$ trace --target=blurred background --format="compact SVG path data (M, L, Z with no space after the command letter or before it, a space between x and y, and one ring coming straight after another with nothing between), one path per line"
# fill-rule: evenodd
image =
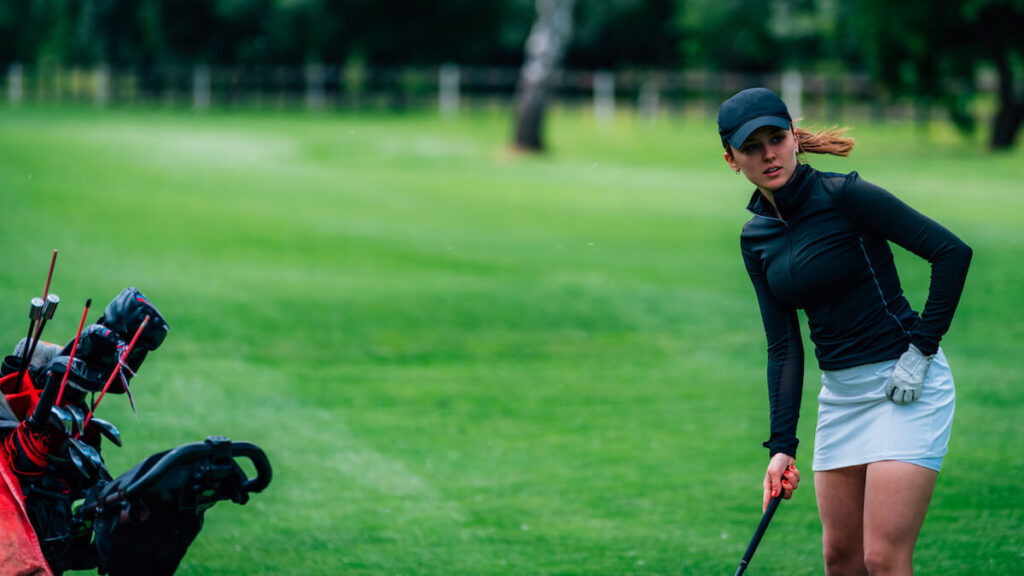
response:
M126 286L137 286L165 315L171 332L132 381L137 414L123 397L108 396L96 413L120 427L125 446L105 446L103 457L115 477L155 452L217 434L262 446L274 467L274 481L244 507L225 502L213 507L178 571L179 575L732 574L760 518L768 423L763 324L738 248L752 186L727 168L715 123L719 103L740 89L761 85L779 91L804 128L849 127L858 144L850 158L807 157L817 170L860 173L958 234L975 251L967 287L943 346L957 379L957 414L950 446L915 557L920 574L1024 574L1024 397L1020 353L1024 340L1024 150L1018 142L1024 110L1024 2L1019 0L5 0L0 5L0 348L24 337L26 301L41 294L51 253L59 249L51 290L64 302L42 338L62 344L72 339L85 298L95 301L90 321ZM814 575L824 572L811 462L819 371L804 328L805 382L798 461L804 476L797 497L781 506L748 574ZM924 305L931 275L927 262L895 247L902 287L915 310Z
M839 121L852 117L912 119L923 126L936 119L951 122L966 136L981 131L993 149L1011 146L1024 116L1024 6L1017 0L941 0L892 3L881 0L486 0L57 0L7 0L0 8L0 62L7 99L12 102L61 102L171 106L195 108L226 107L399 110L436 107L455 115L460 108L506 106L514 99L525 60L553 61L547 88L556 104L593 107L606 120L621 106L651 117L659 113L713 115L720 100L749 85L765 85L781 91L800 115ZM533 29L537 39L531 52L526 40Z

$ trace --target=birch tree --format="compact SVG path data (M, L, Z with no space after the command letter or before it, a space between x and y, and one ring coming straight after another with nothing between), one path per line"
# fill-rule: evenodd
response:
M575 0L536 0L536 18L525 44L525 59L519 76L516 93L516 108L515 147L521 150L535 152L543 151L543 120L555 77L564 57L572 32L572 16Z

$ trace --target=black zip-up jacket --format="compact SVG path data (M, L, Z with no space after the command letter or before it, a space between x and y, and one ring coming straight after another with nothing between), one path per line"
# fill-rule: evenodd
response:
M939 224L917 212L886 191L859 178L858 174L821 173L807 165L800 165L789 182L773 194L781 220L761 193L756 190L747 208L755 215L744 227L741 236L742 255L758 299L767 338L767 374L770 409L770 439L764 443L771 455L780 452L795 456L798 443L796 431L801 399L804 357L796 309L805 310L820 369L834 370L900 358L911 343L927 355L934 354L950 325L964 285L973 250ZM932 270L928 299L920 315L911 308L901 289L889 240L931 262Z

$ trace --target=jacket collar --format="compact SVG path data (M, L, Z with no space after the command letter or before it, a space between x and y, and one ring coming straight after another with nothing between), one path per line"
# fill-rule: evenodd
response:
M788 219L801 204L805 201L808 194L809 186L813 178L809 177L815 172L808 164L799 164L791 179L781 188L774 192L775 205L784 219ZM757 215L772 218L776 217L770 204L760 191L755 189L746 209Z

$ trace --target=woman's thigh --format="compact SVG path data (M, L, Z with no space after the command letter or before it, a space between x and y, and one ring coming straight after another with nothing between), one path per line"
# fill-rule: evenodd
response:
M884 461L869 464L867 470L864 508L865 540L869 551L880 548L880 552L902 556L905 562L911 557L932 496L938 473L934 470L902 461Z
M826 560L849 557L859 559L863 558L864 509L867 465L862 465L831 470L814 472L814 481L819 513L822 522L824 551Z

